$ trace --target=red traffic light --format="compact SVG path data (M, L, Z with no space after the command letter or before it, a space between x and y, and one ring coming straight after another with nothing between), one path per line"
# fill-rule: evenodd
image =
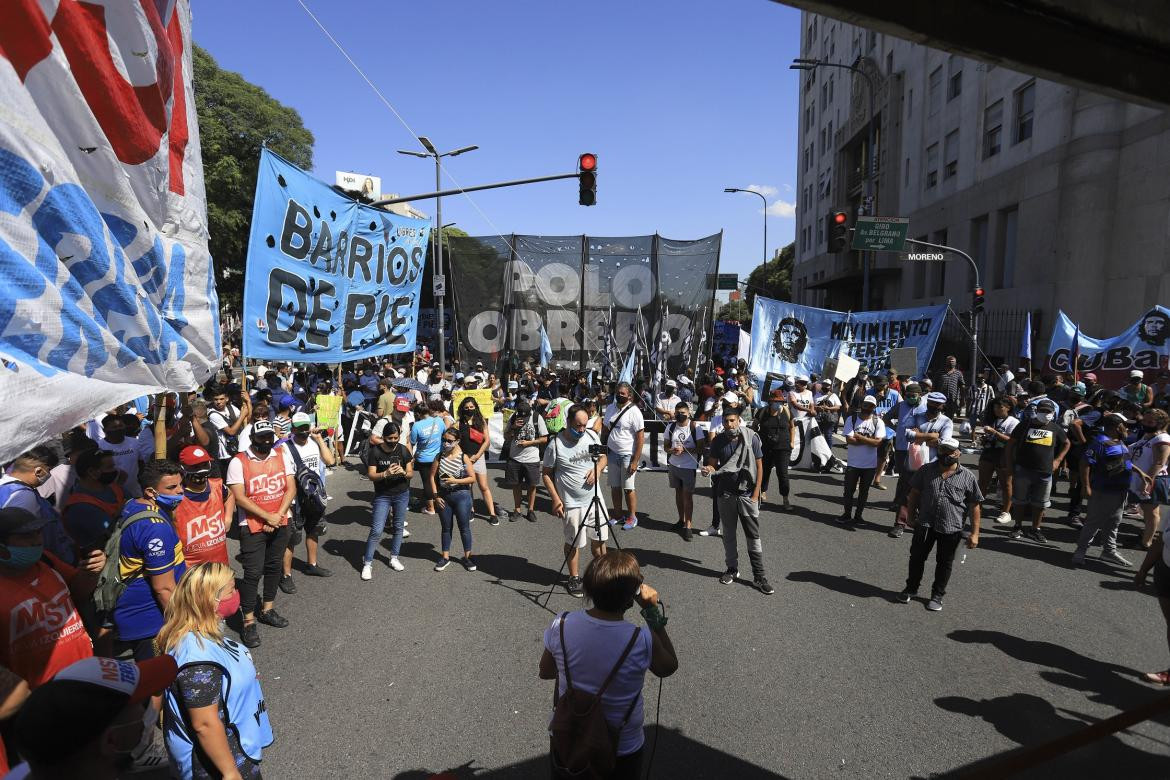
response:
M590 153L586 153L579 156L579 171L594 171L597 166L597 160L596 155Z
M980 287L976 287L974 291L975 296L980 297L984 297L984 288Z
M848 217L846 212L835 212L832 217L834 224L838 225L842 225L846 223Z

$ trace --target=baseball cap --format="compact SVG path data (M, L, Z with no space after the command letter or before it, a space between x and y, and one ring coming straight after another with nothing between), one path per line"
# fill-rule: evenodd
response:
M312 418L307 414L303 412L298 412L292 416L291 421L292 427L297 428L295 427L311 426L312 422Z
M396 397L394 404L395 411L406 413L409 412L411 407L410 402L406 397Z
M1082 376L1083 379L1090 380L1095 382L1097 381L1097 377L1095 373L1090 372L1086 373Z
M1103 415L1103 421L1109 421L1114 423L1129 424L1130 420L1122 414L1115 412L1111 412Z
M715 370L715 374L721 377L725 374L724 370L720 367L716 367Z
M275 430L271 422L267 420L260 420L252 424L251 436L255 437L260 434L268 433L275 436Z
M692 384L690 378L684 374L678 376L678 382L682 385L687 386Z
M507 386L509 390L519 390L519 383L515 380L509 380Z
M179 455L179 461L182 466L194 466L202 464L209 463L212 459L210 455L203 447L196 445L191 445L184 448Z
M1144 378L1144 373L1140 370L1135 369L1130 371L1129 376L1131 378L1137 378L1139 379Z
M434 360L431 364L431 368L439 368L440 366L439 362Z
M36 762L59 762L77 753L103 733L129 704L138 704L167 689L176 678L178 667L173 656L164 654L143 661L133 662L101 657L91 657L77 661L61 670L50 681L32 691L13 720L13 732L21 753Z
M798 383L803 382L807 383L809 380L808 376L802 374L795 377L794 381Z
M677 383L676 381L672 379L668 379L664 384L668 387L677 387Z
M1072 393L1078 394L1082 396L1086 394L1087 390L1086 386L1081 382L1076 382L1069 388L1069 392Z
M1051 399L1043 398L1036 403L1036 410L1044 409L1055 412L1056 404Z
M41 529L46 524L47 520L20 507L9 507L0 510L0 535L30 533Z
M739 384L736 380L729 378L724 383L726 388L730 390L738 388Z
M735 368L731 368L728 372L731 376L735 376L738 372Z
M462 380L466 377L465 376L462 372L456 372L454 376L455 381L456 380Z
M277 404L277 411L297 409L299 405L292 397L285 397Z
M937 441L937 447L940 451L944 450L950 452L959 451L960 445L958 441L952 438L944 438Z
M477 368L483 368L483 364L482 361L477 361L476 364L475 364Z
M926 395L926 402L941 403L945 404L947 400L945 395L943 393L936 391L932 391Z
M868 405L876 407L877 401L875 397L870 395L866 395L862 401L862 405Z

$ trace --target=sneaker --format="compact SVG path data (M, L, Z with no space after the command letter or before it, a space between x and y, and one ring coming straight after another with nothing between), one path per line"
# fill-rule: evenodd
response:
M788 510L792 510L792 505L788 497L786 495L783 499L782 505L783 509Z
M1075 529L1080 529L1084 527L1084 522L1079 515L1069 517L1068 522L1071 527Z
M537 523L537 516L534 510L529 510L526 516L529 523Z
M1164 686L1170 685L1170 670L1164 671L1144 673L1142 679L1149 682Z
M903 591L896 596L897 602L903 604L908 604L912 599L914 594L909 591Z
M450 558L440 558L433 568L437 572L441 572L449 566L450 562Z
M679 532L681 532L685 526L685 520L679 519L672 525L672 530Z
M309 576L322 577L328 577L332 576L332 571L324 567L322 567L316 564L310 564L306 568L304 573Z
M583 598L584 594L581 578L570 576L565 583L565 587L568 594L575 598Z
M775 591L774 587L769 584L768 580L764 577L758 577L754 579L753 584L759 591L765 595L773 595Z
M392 556L390 560L390 568L395 571L402 571L406 568L399 560L398 556Z
M1049 542L1041 529L1033 529L1024 534L1029 538L1041 544L1046 544Z
M682 531L682 536L683 540L687 542L691 542L693 537L693 533L692 529L688 527L684 527Z
M168 753L160 735L156 734L154 726L147 726L151 731L143 739L130 755L131 763L128 773L135 774L158 771L169 766L169 760Z
M728 569L719 579L720 584L728 585L735 581L738 576L738 571L733 569Z
M499 516L502 520L509 522L515 522L516 519L514 514L507 511L508 510L501 509L497 511Z
M1012 516L1010 512L1001 512L999 516L995 520L996 523L1002 525L1009 525L1013 523Z
M888 537L897 539L901 537L904 533L904 527L900 525L895 525L888 533Z
M874 483L871 488L884 491L888 490L888 486L878 483Z
M1083 565L1085 560L1085 555L1081 553L1074 553L1071 559L1070 563L1074 568L1079 567Z
M256 614L256 620L269 626L276 628L284 628L289 625L289 621L278 613L273 608L266 611L261 611Z
M1012 531L1009 538L1016 540L1021 539L1024 534L1022 527L1016 526Z
M1100 559L1114 564L1119 566L1128 567L1132 567L1132 562L1124 557L1115 550L1111 550L1109 551L1105 551L1100 555Z
M473 572L477 570L477 566L474 561L472 557L465 555L461 561L462 564L466 571Z
M828 473L833 474L844 474L844 467L838 463L835 463L829 468Z
M722 537L721 527L713 525L708 528L699 531L699 536L710 537Z
M836 518L836 522L840 525L845 525L850 523L850 515L846 513Z
M362 581L370 581L372 578L372 562L367 562L363 564L360 577Z
M941 611L943 608L943 606L940 598L932 598L925 607L929 611Z
M610 516L607 522L611 526L616 526L618 523L620 518L615 518L617 517Z
M290 594L296 593L297 587L290 573L281 576L278 584L279 588L283 593Z
M403 538L407 538L411 536L411 532L405 528L404 527L402 534Z
M625 522L622 526L622 530L632 530L637 527L638 523L637 516L632 515L627 518Z
M420 510L422 514L434 516L438 514L435 510L426 508L425 507Z
M489 525L493 526L497 526L501 523L497 515L489 515L486 519Z

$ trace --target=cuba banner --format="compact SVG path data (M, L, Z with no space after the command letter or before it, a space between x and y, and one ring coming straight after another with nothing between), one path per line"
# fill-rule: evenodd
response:
M144 394L195 389L216 371L221 349L218 303L209 249L203 169L192 81L191 13L188 0L143 3L21 2L4 4L0 49L0 296L0 462L4 462L59 433Z
M1146 371L1164 366L1170 351L1170 309L1155 305L1122 333L1111 338L1101 339L1086 336L1063 311L1058 311L1048 350L1048 362L1051 370L1062 373L1073 371L1072 361L1074 337L1079 347L1077 371L1098 373L1098 382L1107 385L1124 384L1128 372L1135 369ZM1153 378L1147 373L1146 382ZM1114 374L1100 372L1120 372Z
M266 148L260 161L246 269L244 296L244 353L249 358L320 362L342 362L390 353L415 351L420 294L425 266L430 223L365 205L345 196Z
M750 370L762 388L769 373L787 376L821 374L826 360L848 354L871 372L888 370L890 363L890 351L897 348L914 347L917 351L917 376L926 374L948 307L943 305L883 311L849 313L804 306L757 296L754 305Z

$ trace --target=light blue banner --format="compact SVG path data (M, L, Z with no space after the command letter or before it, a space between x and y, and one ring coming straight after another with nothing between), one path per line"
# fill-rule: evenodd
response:
M804 306L757 296L754 305L750 370L762 388L767 373L786 375L823 375L824 360L847 353L872 372L888 370L890 349L912 347L917 349L918 377L927 371L948 307L943 305L874 312L848 313Z
M250 358L326 362L341 362L389 353L415 351L419 302L430 226L427 221L404 217L351 200L270 151L264 149L260 162L245 278L244 305L244 352Z
M1170 353L1170 309L1154 306L1122 333L1112 338L1098 339L1087 336L1081 331L1078 339L1080 351L1078 371L1110 371L1127 372L1134 369L1144 370L1155 369L1164 364L1163 358ZM1073 341L1077 331L1077 324L1062 311L1058 312L1048 350L1049 365L1052 369L1061 373L1072 371L1071 356ZM1099 375L1097 381L1108 385L1106 378ZM1146 382L1152 377L1147 373Z

